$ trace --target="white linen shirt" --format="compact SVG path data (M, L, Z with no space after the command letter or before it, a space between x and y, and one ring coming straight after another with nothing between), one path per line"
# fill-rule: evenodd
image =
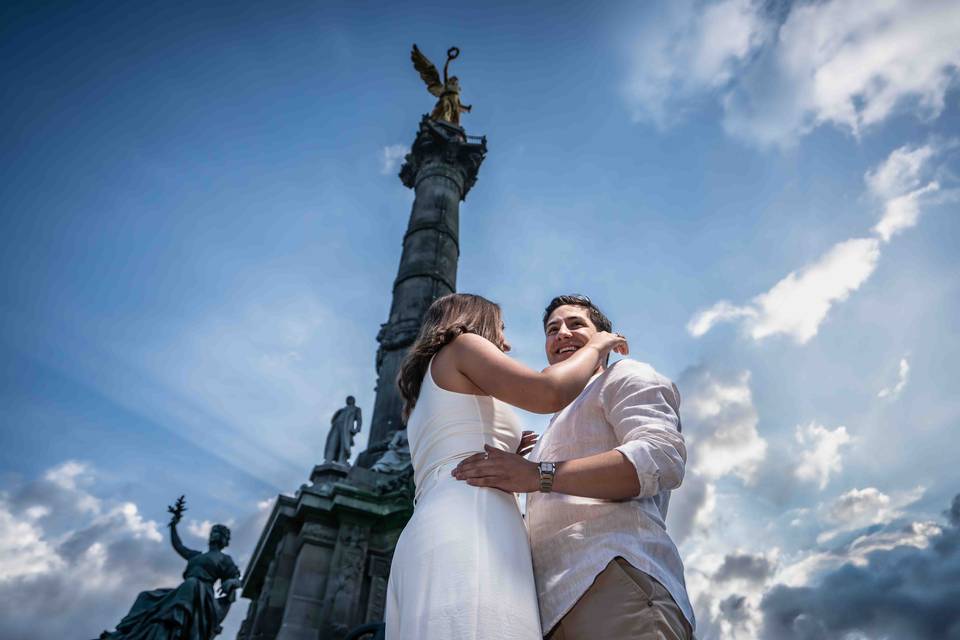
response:
M661 583L668 590L692 626L696 623L686 591L683 566L676 547L666 532L665 522L670 490L680 486L687 456L678 413L680 398L676 386L645 363L624 358L594 377L577 399L554 416L530 456L530 460L560 462L617 449L635 466L642 490L636 498L615 501L586 498L554 493L529 493L526 514L544 633L552 629L581 597L613 558L620 556Z

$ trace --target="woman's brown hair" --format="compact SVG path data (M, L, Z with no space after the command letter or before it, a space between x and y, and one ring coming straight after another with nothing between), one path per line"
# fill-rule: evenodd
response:
M452 293L435 300L427 310L418 336L400 365L397 382L404 405L401 418L406 422L415 406L431 359L445 346L464 333L475 333L503 349L501 311L500 306L476 294Z

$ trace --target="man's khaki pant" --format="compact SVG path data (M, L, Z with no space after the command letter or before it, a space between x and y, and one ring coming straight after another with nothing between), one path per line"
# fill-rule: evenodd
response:
M547 640L605 640L626 639L649 640L693 640L692 630L682 612L667 590L658 582L620 557L615 557L596 578L592 585L547 636Z

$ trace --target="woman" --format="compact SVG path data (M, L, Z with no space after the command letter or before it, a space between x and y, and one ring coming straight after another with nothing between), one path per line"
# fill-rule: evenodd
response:
M456 481L450 474L458 462L489 445L524 454L536 439L530 433L522 434L518 420L507 404L538 413L554 413L576 398L611 349L626 353L626 342L621 336L601 331L566 360L537 373L504 355L510 348L503 335L500 307L484 298L468 294L452 294L436 300L427 311L418 337L401 366L398 381L402 397L417 490L414 514L397 543L390 575L385 618L387 640L461 640L538 640L542 637L529 546L515 495L492 489L473 486Z

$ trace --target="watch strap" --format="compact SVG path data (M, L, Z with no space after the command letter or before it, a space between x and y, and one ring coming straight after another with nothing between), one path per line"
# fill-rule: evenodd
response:
M540 492L545 493L549 493L552 491L556 469L556 463L552 462L540 462L538 466L540 483L539 488Z

